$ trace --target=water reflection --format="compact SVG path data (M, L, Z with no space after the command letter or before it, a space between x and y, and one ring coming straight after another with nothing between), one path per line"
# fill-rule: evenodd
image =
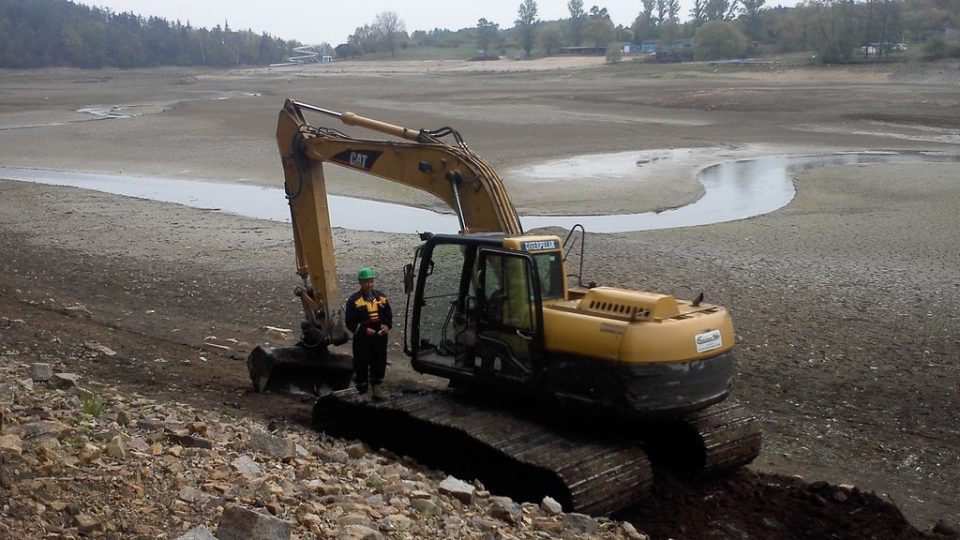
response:
M795 194L793 178L798 172L819 166L834 165L852 165L865 163L952 162L960 160L958 156L924 154L866 153L846 153L814 156L773 156L722 163L705 168L697 175L705 191L704 196L692 204L659 213L653 212L599 216L525 216L522 221L525 228L559 226L569 229L574 223L581 223L590 232L623 232L685 227L733 221L772 212L788 204Z
M289 210L283 189L249 185L150 177L139 177L0 167L0 178L52 185L69 186L156 201L180 204L194 208L211 209L258 219L290 222ZM453 232L458 231L458 223L454 214L443 214L409 206L340 196L329 196L331 223L335 227L357 230L371 230L370 215L390 215L390 223L374 224L378 230L385 232L412 232L416 231Z
M848 153L814 156L774 156L722 163L705 168L697 175L705 190L704 196L690 205L663 212L589 216L521 216L524 229L553 226L567 229L580 222L589 232L623 232L696 226L742 219L771 212L786 205L795 195L792 177L800 171L823 165L851 165L865 163L958 162L958 156L924 154L864 153ZM4 167L0 167L0 178L45 184L70 186L156 201L175 203L197 208L212 209L259 219L289 222L289 211L282 189L247 185L174 179L122 176ZM385 232L457 232L458 224L455 216L402 205L338 196L329 196L332 226L356 230L377 230ZM391 218L371 225L369 215L387 215ZM634 153L623 153L620 159L631 162L635 168ZM608 162L604 166L620 171L630 170Z

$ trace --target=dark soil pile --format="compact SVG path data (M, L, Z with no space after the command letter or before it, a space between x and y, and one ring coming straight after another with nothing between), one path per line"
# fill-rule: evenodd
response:
M756 473L745 469L731 476L690 483L660 478L647 504L633 509L616 517L629 521L655 539L677 538L768 539L906 539L951 537L931 532L924 533L911 526L896 506L871 493L863 492L854 487L838 486L823 482L808 483L798 478Z

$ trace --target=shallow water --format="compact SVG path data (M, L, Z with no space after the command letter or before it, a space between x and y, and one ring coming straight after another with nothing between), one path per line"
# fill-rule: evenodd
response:
M788 204L795 194L793 178L798 172L820 166L877 163L958 162L960 157L935 154L909 153L844 153L812 156L773 156L720 163L701 170L697 175L705 190L704 196L691 204L667 211L629 214L585 216L520 216L525 229L553 226L568 229L579 222L590 232L624 232L704 225L742 219L771 212ZM195 208L212 209L259 219L290 222L289 213L283 189L248 185L149 177L139 177L4 167L0 167L0 178L51 185L69 186L150 200L180 204ZM456 216L403 205L339 196L329 196L331 223L335 227L357 230L371 230L369 215L389 215L390 219L374 224L376 230L384 232L457 232L459 228ZM622 179L637 166L634 153L611 154L603 161L604 175ZM577 158L564 160L565 166L583 172L590 172L587 155L582 163L576 163ZM556 170L549 164L544 164L545 170Z

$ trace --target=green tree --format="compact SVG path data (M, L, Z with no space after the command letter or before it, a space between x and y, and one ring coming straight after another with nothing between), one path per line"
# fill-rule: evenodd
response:
M642 0L643 9L635 20L633 28L634 37L634 41L639 43L646 39L655 39L659 36L658 25L653 13L655 5L655 0Z
M622 45L618 43L610 43L607 48L605 56L605 62L613 64L619 63L622 59L623 55L622 50Z
M480 18L476 26L477 36L477 46L480 51L485 54L496 49L499 45L499 25L484 18Z
M671 23L676 24L679 22L680 0L667 0L667 13L668 19Z
M703 17L705 21L725 21L733 19L736 13L738 6L738 0L706 0L703 9Z
M0 67L15 67L22 68L64 65L93 68L105 66L132 67L165 65L234 65L239 62L264 64L282 61L294 45L266 35L259 37L249 30L238 32L225 27L211 30L194 28L155 17L146 18L130 12L116 13L106 9L89 7L66 0L0 0ZM250 43L261 43L259 50ZM266 39L269 46L261 46Z
M556 25L550 25L541 29L538 35L538 44L544 55L549 56L553 54L560 46L562 41L561 37L561 33L559 29Z
M694 4L689 13L690 16L693 23L698 27L706 21L706 4L707 0L694 0Z
M923 52L925 60L936 60L944 58L960 58L960 45L945 42L942 37L937 37L930 40L923 48Z
M355 46L363 54L371 54L379 51L381 44L381 35L379 29L370 24L366 24L356 28L354 33L348 37L348 43Z
M535 36L534 26L537 22L537 16L538 10L536 0L523 0L518 9L518 16L515 22L519 34L521 47L524 51L526 58L530 58Z
M574 46L578 46L582 43L584 27L587 15L583 8L583 4L582 0L570 0L567 5L568 11L570 15L569 28L570 41Z
M613 41L616 34L616 30L615 26L612 22L606 8L600 8L593 6L590 11L589 20L588 24L585 30L585 37L596 47L606 46Z
M395 12L389 11L380 13L376 16L374 26L385 48L390 54L391 57L395 57L396 49L406 31L404 23Z
M766 0L741 0L742 6L742 19L746 34L750 39L758 41L762 40L763 34L763 20L761 16L761 12Z
M742 57L747 50L749 44L747 39L734 23L723 21L709 21L698 29L693 38L696 59L707 60Z
M862 35L858 30L855 4L850 0L824 0L811 2L808 6L813 12L813 21L814 43L822 63L846 62L851 60L857 46L863 42Z
M901 4L890 0L868 0L861 9L866 9L866 20L864 42L869 43L875 43L880 44L877 53L880 59L889 52L889 48L893 42L898 42L903 32Z

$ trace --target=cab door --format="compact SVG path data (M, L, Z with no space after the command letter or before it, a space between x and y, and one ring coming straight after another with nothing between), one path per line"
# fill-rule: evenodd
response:
M478 376L512 380L517 382L534 383L538 382L543 371L544 361L544 338L541 294L536 262L530 254L500 249L482 248L479 254L478 268L480 273L480 285L478 293L478 327L475 353Z

